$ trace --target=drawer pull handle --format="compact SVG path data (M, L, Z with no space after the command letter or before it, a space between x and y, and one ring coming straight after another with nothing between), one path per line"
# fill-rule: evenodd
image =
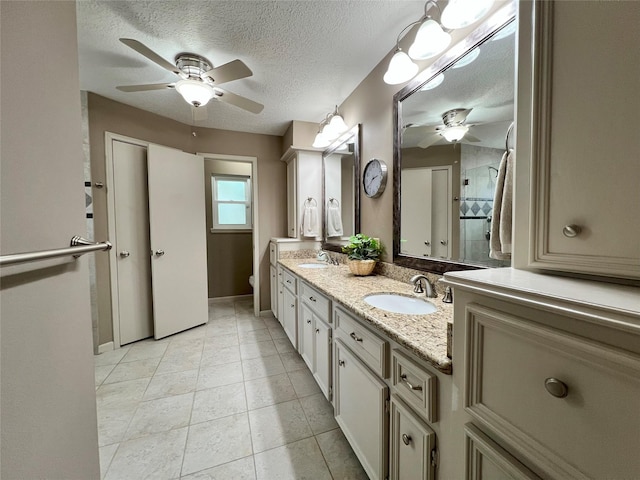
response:
M577 225L571 224L572 225L568 225L564 226L562 231L564 236L571 238L575 237L579 235L581 231L581 227Z
M410 383L407 379L407 376L404 374L402 374L400 378L401 378L401 380L407 384L407 385L411 390L422 391L422 386L418 385L414 385Z
M312 296L309 297L310 301L316 302L316 299Z
M361 342L364 340L360 337L357 337L357 334L356 336L355 332L351 332L349 336L357 342Z
M339 360L338 364L340 365L338 366L344 367L345 365L345 361L343 360Z
M290 280L286 280L286 283L291 284L291 281Z
M307 324L311 324L311 320L310 319L306 321Z
M551 377L544 380L546 381L544 382L546 390L553 396L557 398L565 398L568 394L568 389L567 385L563 382L555 378Z
M410 436L406 434L402 434L402 440L405 445L409 445L410 444L412 440L411 436Z
M291 304L290 307L293 308L295 307L295 304Z

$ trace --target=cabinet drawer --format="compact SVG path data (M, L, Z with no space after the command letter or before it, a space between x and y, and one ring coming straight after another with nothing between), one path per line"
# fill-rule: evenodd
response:
M503 438L508 438L515 451L548 474L549 478L637 478L640 471L640 456L636 450L640 439L640 416L637 411L640 394L640 356L602 344L537 324L527 319L472 303L465 310L465 385L464 404L468 412ZM556 323L568 323L571 319L545 312L547 319Z
M322 320L328 323L331 321L330 316L330 300L322 294L304 282L301 282L300 295L301 300L311 308L318 316Z
M289 272L288 270L282 268L282 277L283 285L295 295L297 295L297 277Z
M432 453L435 448L435 433L407 407L396 395L392 395L391 402L390 434L391 438L390 480L412 480L416 479L431 480L435 478L435 467L432 461Z
M539 477L529 470L505 450L493 441L472 424L468 424L464 427L466 440L466 471L465 478L468 480L493 480L498 479L531 480L540 480Z
M371 332L358 321L339 307L334 307L334 318L336 333L338 337L374 371L383 378L388 378L388 359L389 343Z
M429 422L433 423L437 421L437 377L420 366L399 350L395 348L392 352L392 384L397 394Z
M276 249L276 245L274 242L270 242L270 264L275 265L276 265L277 260Z

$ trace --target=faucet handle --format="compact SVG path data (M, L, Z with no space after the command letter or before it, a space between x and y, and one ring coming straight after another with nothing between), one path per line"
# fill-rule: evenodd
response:
M414 293L424 293L424 290L422 286L422 283L419 279L414 285Z

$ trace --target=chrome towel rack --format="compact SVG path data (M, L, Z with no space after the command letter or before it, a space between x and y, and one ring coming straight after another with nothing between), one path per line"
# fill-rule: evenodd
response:
M86 253L97 251L106 251L112 249L112 244L108 241L94 243L76 235L71 238L70 247L57 249L39 251L13 254L0 256L0 266L6 266L66 256L71 256L77 258Z

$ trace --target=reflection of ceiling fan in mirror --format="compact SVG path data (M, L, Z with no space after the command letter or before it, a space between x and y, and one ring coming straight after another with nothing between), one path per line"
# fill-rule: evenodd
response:
M121 38L121 42L160 66L180 77L177 82L172 83L120 86L116 87L119 91L128 92L135 92L168 89L176 89L192 107L194 120L206 120L207 112L204 106L212 99L222 101L256 114L263 110L263 105L241 96L219 88L221 84L251 76L252 72L242 61L238 59L214 68L206 58L192 53L183 53L176 56L174 65L169 62L137 40Z
M472 109L457 108L446 111L442 115L443 125L433 126L411 126L424 129L425 137L417 145L421 148L426 148L432 145L442 138L449 142L454 143L460 142L463 138L469 142L480 142L481 140L469 134L469 129L475 125L464 124L467 118Z

